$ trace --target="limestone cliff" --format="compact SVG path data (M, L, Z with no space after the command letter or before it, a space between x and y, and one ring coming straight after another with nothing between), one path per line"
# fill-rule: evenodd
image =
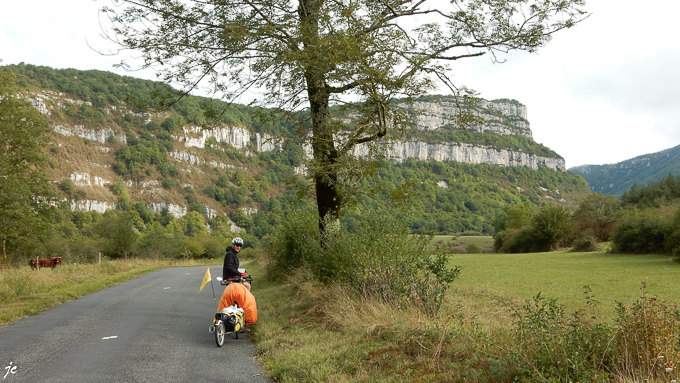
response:
M481 132L488 131L503 135L521 135L532 139L532 135L528 121L527 107L515 101L509 100L497 100L493 101L481 100L473 107L474 114L483 120L481 124L467 128ZM439 97L426 101L415 101L411 108L414 112L414 125L421 130L438 130L445 126L455 125L455 116L460 113L460 109L454 99L450 97Z
M503 166L525 166L535 170L542 166L561 171L565 171L565 161L560 158L543 157L516 151L512 151L490 147L476 146L464 143L454 143L432 144L421 142L405 142L394 141L386 143L386 158L401 162L410 158L421 160L432 159L438 161L448 160L472 164L487 164ZM364 146L355 148L354 155L367 155L368 149Z
M386 140L382 142L386 158L400 162L413 158L419 160L454 161L473 164L487 164L518 167L525 166L535 170L542 166L555 170L566 171L565 160L558 156L544 156L525 152L520 149L514 150L507 148L461 142L444 142L430 143L419 140L410 139L408 140ZM527 107L514 100L497 100L493 101L481 100L473 107L473 112L483 123L465 127L475 133L488 132L503 136L519 136L531 139L532 135L527 117ZM456 115L461 112L453 97L439 96L427 96L409 106L402 105L412 111L413 126L416 130L432 132L457 130ZM364 156L368 154L368 147L359 145L354 151L355 155ZM311 150L307 147L307 153L311 157Z
M194 126L188 128L184 127L179 135L173 137L179 142L184 142L184 147L189 147L206 148L206 142L209 138L213 138L219 143L226 143L238 149L248 149L251 142L254 144L253 149L257 152L263 152L275 150L280 150L282 142L273 138L269 135L257 133L253 133L246 129L240 127L228 126L206 129Z
M432 159L440 161L449 160L475 164L483 163L504 166L526 166L536 170L541 165L559 171L565 171L565 161L560 158L525 153L521 151L487 145L478 145L459 142L439 143L428 143L416 140L384 142L387 158L402 161L411 158L422 160ZM280 139L264 134L252 132L245 127L225 126L207 129L196 126L186 126L173 136L179 148L169 152L170 156L184 162L196 165L207 162L214 167L226 168L234 166L201 159L199 154L186 151L190 148L204 149L212 137L217 143L225 143L248 154L252 151L257 153L281 149L283 143ZM490 132L500 135L512 135L532 138L529 126L527 107L513 100L480 101L474 106L474 112L484 122L467 128L479 132ZM453 98L442 96L429 96L414 102L411 107L413 112L413 125L416 130L437 131L451 128L455 123L455 116L461 111ZM126 144L126 136L124 132L114 132L111 128L94 129L79 125L68 126L62 125L53 125L54 131L63 135L79 137L104 144L111 139ZM42 93L33 93L26 96L42 114L50 115L53 108L63 109L68 104L79 104L87 102L65 98L63 94L46 90ZM106 113L123 113L121 107L109 106ZM368 150L364 147L357 147L353 153L363 156ZM153 116L149 114L144 114L150 121Z

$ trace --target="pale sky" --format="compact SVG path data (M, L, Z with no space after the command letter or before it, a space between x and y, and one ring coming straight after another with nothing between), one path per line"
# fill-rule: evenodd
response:
M536 54L520 53L510 54L505 64L491 64L489 58L483 57L459 61L453 65L453 77L458 83L476 89L484 99L508 98L517 100L528 107L529 120L535 140L565 157L567 168L587 164L609 164L680 145L680 106L680 72L680 35L676 26L680 3L668 0L649 0L644 2L629 0L587 0L587 9L592 16L574 28L557 33L551 42ZM156 79L151 72L126 72L111 66L130 55L126 53L111 57L100 55L87 45L102 50L112 46L102 39L98 9L111 4L109 0L23 0L4 2L0 16L0 57L2 65L22 62L56 68L98 69L141 78Z

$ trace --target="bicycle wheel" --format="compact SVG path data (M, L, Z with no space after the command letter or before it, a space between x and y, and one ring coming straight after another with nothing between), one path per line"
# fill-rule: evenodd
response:
M215 337L216 343L218 347L222 347L224 343L226 331L225 330L224 325L222 321L221 321L216 325L215 330Z

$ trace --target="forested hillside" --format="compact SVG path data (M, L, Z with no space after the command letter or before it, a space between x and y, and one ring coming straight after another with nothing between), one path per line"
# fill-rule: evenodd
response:
M288 212L310 203L310 182L305 175L307 157L300 128L304 123L304 112L294 116L278 111L266 110L191 96L172 102L175 91L163 84L104 72L17 65L11 66L25 95L47 119L51 128L48 151L50 162L47 172L73 210L93 210L102 212L108 209L136 210L140 213L145 208L157 214L172 213L175 219L197 211L209 222L217 217L228 217L233 230L245 229L243 235L252 236L251 244L271 233ZM418 233L490 232L494 218L508 205L527 201L539 205L551 203L572 206L589 193L585 182L577 174L543 166L537 161L521 166L503 166L486 163L473 164L452 160L439 161L423 156L419 158L383 159L358 176L343 193L348 205L342 221L351 229L364 211L405 207L412 212L411 228ZM526 158L563 161L556 153L532 140L527 121L518 116L511 122L488 103L485 119L496 118L496 131L465 129L450 126L439 130L411 129L402 138L434 143L460 144L494 153L504 162L506 153L519 153ZM499 100L500 104L521 105L513 100ZM504 126L520 133L503 133ZM420 101L435 102L444 95Z
M620 197L635 185L641 187L656 182L670 175L680 176L680 146L655 153L647 154L614 164L600 165L585 165L568 169L582 176L588 183L591 190Z

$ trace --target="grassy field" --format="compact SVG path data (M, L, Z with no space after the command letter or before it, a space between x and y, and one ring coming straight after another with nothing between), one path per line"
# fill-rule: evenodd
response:
M513 254L459 254L454 257L454 264L462 267L460 279L455 282L456 286L522 299L528 299L539 292L556 299L570 308L575 309L585 304L584 285L588 285L603 308L610 307L612 311L616 302L633 303L641 294L641 286L645 282L647 294L669 301L680 302L680 264L672 262L670 257L658 255L622 255L598 253L551 252L547 253Z

